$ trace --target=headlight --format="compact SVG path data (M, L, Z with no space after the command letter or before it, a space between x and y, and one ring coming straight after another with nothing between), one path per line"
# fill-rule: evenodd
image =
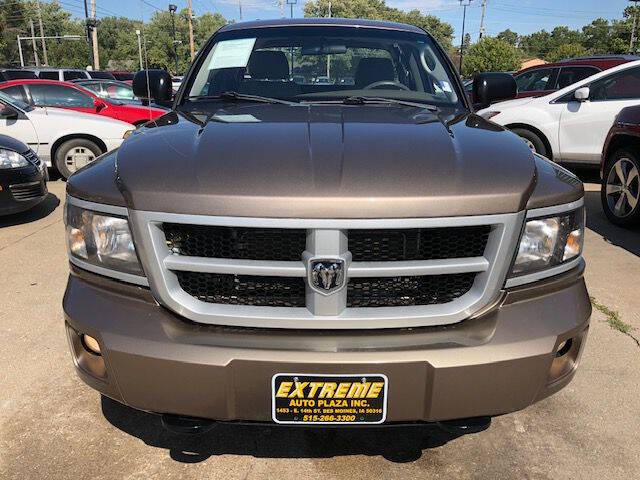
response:
M500 111L486 111L482 113L479 115L485 119L485 120L489 120L494 117L501 113Z
M0 169L7 168L14 168L25 167L29 165L29 163L25 157L18 153L14 151L0 148Z
M68 249L70 257L96 266L129 274L142 276L144 273L137 256L127 218L119 217L84 209L68 203L66 205L65 219Z
M537 272L563 264L580 256L582 252L584 233L584 206L572 211L557 215L540 218L531 218L527 220L520 241L518 252L512 268L511 277L518 276Z

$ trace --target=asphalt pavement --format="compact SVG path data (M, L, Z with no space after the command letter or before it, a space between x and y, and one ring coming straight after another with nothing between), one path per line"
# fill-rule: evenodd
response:
M40 207L24 215L0 218L0 479L152 479L348 478L353 479L634 479L640 470L640 347L636 339L640 338L640 230L628 231L610 225L601 210L597 184L587 184L588 229L586 234L587 284L596 304L582 364L573 382L559 393L523 411L497 418L487 431L454 439L425 428L359 429L302 429L279 427L219 426L204 436L180 436L163 431L157 416L134 411L102 397L77 379L66 343L61 305L68 270L62 216L65 183L58 181L50 183L50 196Z

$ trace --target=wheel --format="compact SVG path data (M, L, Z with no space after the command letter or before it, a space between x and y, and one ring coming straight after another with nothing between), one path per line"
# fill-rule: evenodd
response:
M535 133L529 130L520 128L515 128L511 130L522 138L525 143L532 151L549 158L549 154L542 139Z
M601 199L604 212L611 222L622 227L630 227L640 225L640 149L623 148L617 151L608 159L604 169L601 191Z
M65 142L57 148L55 155L55 161L57 169L65 179L82 167L94 161L102 152L99 146L92 141L85 139L73 139Z

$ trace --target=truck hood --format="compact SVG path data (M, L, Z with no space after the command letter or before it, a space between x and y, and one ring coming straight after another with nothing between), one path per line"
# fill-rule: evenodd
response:
M118 151L115 164L118 186L128 207L139 210L226 216L317 218L393 218L473 215L515 212L524 208L535 184L535 162L531 152L518 137L474 114L437 115L425 109L392 105L350 106L307 106L233 104L205 114L170 113L136 131Z

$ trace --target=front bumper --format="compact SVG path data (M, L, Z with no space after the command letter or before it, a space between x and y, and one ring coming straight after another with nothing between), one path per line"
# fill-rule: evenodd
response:
M46 197L48 193L46 185L46 175L45 170L32 165L26 167L14 169L0 170L0 215L8 215L22 212L30 209L42 202Z
M496 305L480 316L451 326L398 330L352 331L302 331L235 328L198 325L183 320L155 302L147 289L123 284L72 267L63 303L69 339L78 373L86 383L111 398L140 410L220 420L271 421L271 379L274 374L286 372L336 374L381 373L389 378L387 422L433 421L502 414L522 409L564 387L574 375L587 333L591 306L582 275L584 264L572 271L536 284L507 291ZM551 379L552 364L559 346L567 339L573 339L573 361L563 374ZM83 349L78 333L91 335L99 341L104 363L103 378L97 377L91 363L96 358Z

